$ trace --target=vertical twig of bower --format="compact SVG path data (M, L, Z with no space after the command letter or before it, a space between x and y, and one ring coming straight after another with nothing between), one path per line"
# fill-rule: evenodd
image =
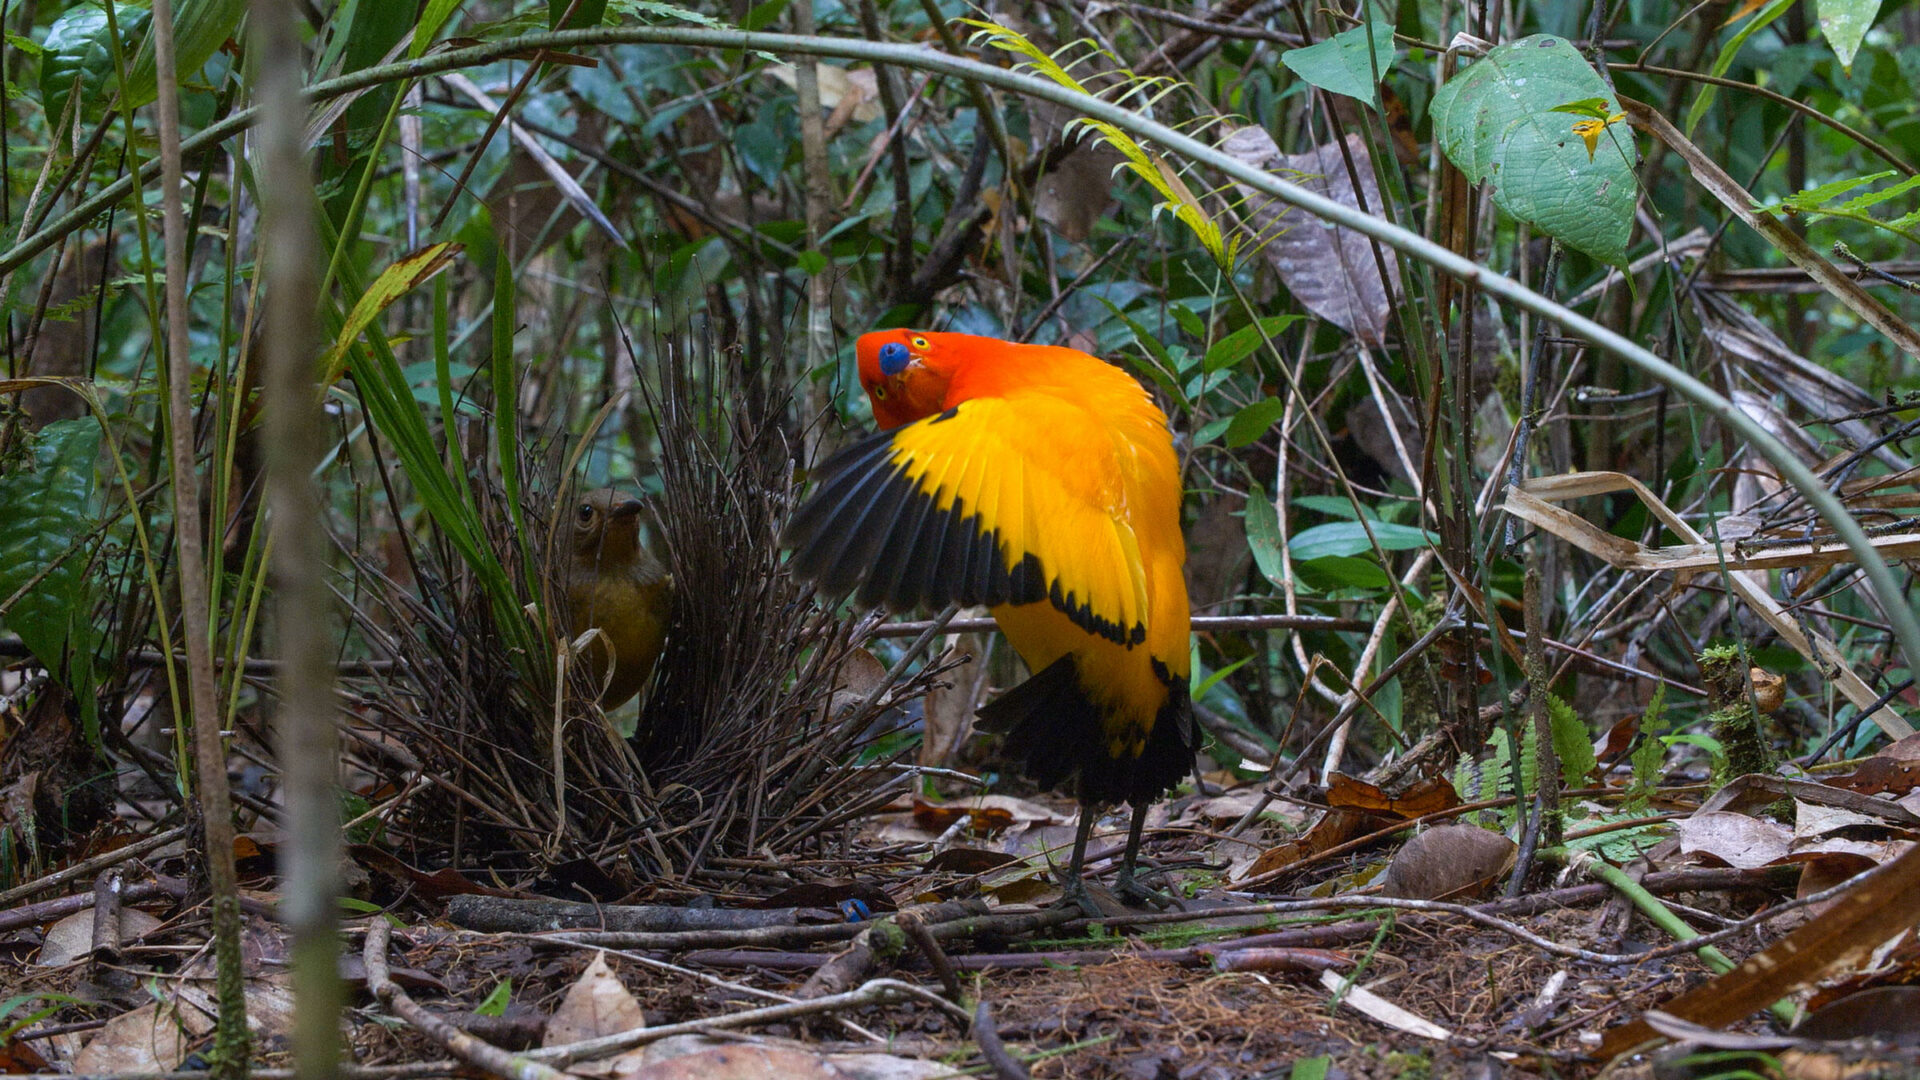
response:
M291 932L294 1023L291 1038L296 1074L304 1080L331 1080L339 1071L339 1016L345 997L338 973L339 808L334 789L338 767L334 675L327 633L330 598L325 583L324 525L314 475L322 454L321 392L315 381L319 339L316 310L319 270L315 216L318 206L303 145L302 76L308 67L299 36L296 0L252 0L254 87L262 118L257 147L262 215L257 261L264 278L264 354L270 522L272 527L277 650L281 658L276 725L288 826L283 913Z
M166 392L177 570L181 595L181 615L188 662L188 695L205 859L212 903L212 923L219 1018L211 1074L219 1080L238 1080L246 1075L249 1039L246 1021L240 938L241 926L233 851L235 836L212 657L208 584L204 558L202 510L195 460L188 325L191 314L187 301L188 235L182 198L184 186L173 18L170 0L153 0L151 21L156 61L158 130L160 142L166 302Z

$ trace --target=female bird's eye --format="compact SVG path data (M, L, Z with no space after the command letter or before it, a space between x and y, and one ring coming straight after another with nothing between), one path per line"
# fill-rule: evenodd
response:
M591 521L594 515L594 509L589 505L581 505L577 512L579 521L584 524Z
M924 337L914 337L912 340L912 345L915 349L922 350L929 348L929 341Z

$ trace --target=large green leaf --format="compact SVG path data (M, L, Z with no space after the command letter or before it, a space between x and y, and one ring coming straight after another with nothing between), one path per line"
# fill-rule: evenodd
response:
M87 574L88 554L74 547L84 543L92 524L87 512L95 487L94 463L100 444L100 429L92 417L50 423L35 436L31 467L11 466L0 476L0 605L19 594L0 614L1 618L37 659L51 671L60 671L72 633L90 638L91 615Z
M1817 5L1818 19L1822 33L1848 73L1857 52L1882 5L1882 0L1819 0Z
M1431 106L1436 135L1449 159L1474 183L1491 183L1496 206L1575 249L1617 266L1624 263L1637 193L1634 166L1638 156L1623 124L1607 124L1591 157L1583 139L1572 130L1581 117L1553 109L1598 98L1609 115L1620 110L1605 82L1566 39L1538 34L1498 47L1440 88Z
M192 77L236 31L248 0L176 0L173 4L176 73L182 81ZM119 108L135 108L154 101L157 91L157 73L153 37L143 22L140 48L130 61L125 100Z
M98 120L117 90L107 11L101 6L82 4L67 9L52 23L42 44L45 51L41 61L41 102L50 122L58 123L78 82L81 121ZM114 18L121 37L121 49L130 59L135 45L147 31L151 13L148 9L126 5L115 5Z
M1378 21L1354 27L1311 45L1283 52L1280 57L1282 63L1314 87L1362 100L1370 105L1377 103L1376 83L1389 72L1394 60L1394 27L1390 22Z

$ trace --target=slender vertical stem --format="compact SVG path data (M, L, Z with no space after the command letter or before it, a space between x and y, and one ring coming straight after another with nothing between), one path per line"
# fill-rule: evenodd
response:
M182 196L184 183L171 0L154 0L151 21L155 44L165 266L167 400L176 557L188 667L189 705L205 858L211 894L219 1022L213 1058L214 1077L236 1080L245 1074L249 1046L239 936L241 928L233 856L234 830L210 641L213 625L208 602L201 500L196 467L188 325L191 314L187 303L188 235Z
M282 853L287 877L282 911L290 930L295 1022L290 1037L300 1080L330 1080L339 1074L338 1022L345 999L338 975L339 807L336 792L338 754L322 517L313 473L321 458L324 424L316 379L319 336L315 315L319 274L315 192L302 144L305 113L300 97L307 61L299 38L295 0L252 0L252 70L262 117L258 147L262 217L259 259L265 281L264 363L270 520L274 535L275 622L281 666L276 724L289 832Z

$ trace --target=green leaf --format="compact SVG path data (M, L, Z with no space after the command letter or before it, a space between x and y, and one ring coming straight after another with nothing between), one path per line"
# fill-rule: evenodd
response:
M1311 45L1286 51L1280 54L1281 62L1310 84L1320 89L1358 99L1372 105L1378 105L1376 84L1391 68L1395 55L1392 23L1375 21L1354 27Z
M1292 501L1293 505L1330 516L1350 520L1356 520L1354 504L1344 497L1332 495L1308 495L1295 497ZM1362 504L1360 515L1370 520L1380 520L1380 515L1373 509Z
M1746 41L1790 8L1797 0L1773 0L1736 33L1721 50L1712 66L1710 73L1715 79L1724 76ZM1700 120L1716 98L1717 87L1711 84L1704 84L1689 110L1684 127L1685 134L1691 135Z
M1566 113L1604 120L1608 119L1613 114L1608 111L1606 98L1601 97L1591 97L1555 106L1549 111Z
M465 0L429 0L414 28L414 34L409 50L410 58L418 59L432 43L451 16Z
M1300 315L1282 315L1263 318L1216 341L1207 351L1203 369L1209 373L1233 366L1263 346L1266 339L1275 336L1300 319Z
M550 30L585 28L599 25L607 9L607 0L548 0L548 25ZM569 16L568 9L571 5L573 9Z
M1249 490L1245 514L1245 529L1250 550L1259 569L1269 580L1277 583L1283 578L1284 570L1280 532L1276 510L1271 499L1260 485L1254 483Z
M1208 445L1222 436L1233 422L1235 417L1222 417L1209 422L1196 431L1193 437L1194 446L1201 446Z
M116 85L107 11L102 7L84 4L68 8L51 25L42 46L45 52L41 64L41 102L49 123L58 123L78 82L81 104L79 114L80 121L97 120L105 111ZM122 52L130 56L133 46L146 31L151 11L129 5L116 5L115 12Z
M1284 410L1284 403L1280 398L1268 397L1238 410L1225 430L1225 445L1231 449L1243 447L1259 439L1277 422Z
M1857 52L1880 9L1883 0L1818 0L1817 6L1818 20L1821 31L1848 74Z
M1410 550L1439 544L1439 537L1434 533L1415 527L1376 521L1365 526L1359 521L1329 522L1306 529L1292 537L1290 548L1294 560L1304 561L1335 556L1355 556L1372 552L1373 544L1369 542L1368 528L1382 550Z
M1210 674L1204 679L1199 679L1199 669L1196 665L1193 670L1194 678L1190 686L1190 698L1195 701L1202 699L1208 691L1225 678L1254 658L1252 654L1238 660Z
M1597 764L1588 727L1569 704L1556 695L1549 694L1549 724L1554 751L1560 763L1561 775L1564 787L1570 789L1583 786L1582 781L1593 771Z
M236 30L248 0L177 0L173 5L176 73L181 81L192 77ZM139 49L130 62L123 100L115 106L123 111L150 103L157 97L157 62L153 37L149 25L143 35Z
M92 524L87 513L95 488L95 467L101 435L97 424L91 417L50 423L34 437L31 466L12 465L0 477L0 604L19 594L0 616L37 660L51 671L60 672L70 646L88 651L92 635L88 553L83 547Z
M1578 250L1610 264L1624 265L1638 185L1633 171L1638 154L1623 125L1610 125L1593 158L1565 114L1553 111L1564 104L1599 97L1610 115L1619 110L1604 81L1567 40L1549 35L1535 35L1496 48L1439 89L1431 105L1436 134L1448 158L1473 182L1491 184L1494 202L1504 211Z
M1886 170L1865 176L1843 178L1790 195L1781 200L1779 205L1790 207L1801 212L1814 212L1854 188L1880 181L1897 174L1895 170Z
M1369 559L1347 556L1320 556L1309 559L1295 559L1295 568L1299 575L1318 587L1342 587L1369 590L1389 589L1393 581L1377 563Z
M478 1015L497 1017L503 1016L511 1001L512 985L512 978L504 978L499 981L481 1004L473 1011Z

